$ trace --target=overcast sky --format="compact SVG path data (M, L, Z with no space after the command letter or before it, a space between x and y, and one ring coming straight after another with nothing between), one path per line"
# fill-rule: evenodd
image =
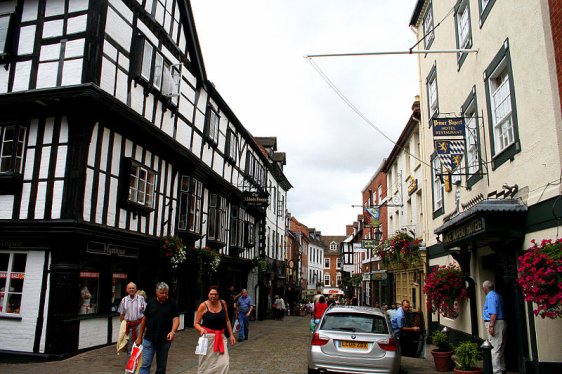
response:
M394 146L343 101L304 56L316 54L407 50L417 42L408 25L417 0L191 0L207 75L244 126L255 136L277 136L278 152L287 152L287 162L284 171L293 187L288 193L288 210L303 224L321 230L323 235L344 235L346 225L356 220L362 209L351 207L362 203L361 192ZM416 55L317 58L313 60L334 85L368 120L392 139L397 140L410 115L412 103L419 92Z

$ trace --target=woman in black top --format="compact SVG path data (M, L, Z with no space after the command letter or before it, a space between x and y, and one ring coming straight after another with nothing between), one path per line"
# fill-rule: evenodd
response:
M234 346L236 342L229 319L227 306L225 302L219 299L218 289L215 285L209 288L208 299L200 304L197 310L194 327L202 335L206 334L209 341L209 343L206 355L200 355L199 360L198 373L203 374L203 373L224 374L228 373L229 367L229 356L226 342L225 331L229 337L230 343Z

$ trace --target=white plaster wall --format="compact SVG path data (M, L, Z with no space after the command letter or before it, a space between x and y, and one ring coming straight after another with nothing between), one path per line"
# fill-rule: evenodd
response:
M91 347L107 344L108 335L107 318L99 318L85 319L80 321L79 328L79 339L78 348L79 350Z
M39 303L43 273L45 255L44 251L22 251L27 253L27 259L25 276L20 313L21 320L15 319L0 319L0 350L6 350L20 352L32 352L39 307Z

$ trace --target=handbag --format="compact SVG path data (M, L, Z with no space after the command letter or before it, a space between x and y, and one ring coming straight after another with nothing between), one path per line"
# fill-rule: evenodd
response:
M131 354L127 362L125 369L125 373L135 373L138 368L141 357L143 346L141 345L137 346L134 342L131 352Z
M236 320L233 327L233 332L237 332L240 331L240 324L238 320Z
M200 355L206 355L208 347L208 339L205 333L204 335L200 336L195 350L195 354Z

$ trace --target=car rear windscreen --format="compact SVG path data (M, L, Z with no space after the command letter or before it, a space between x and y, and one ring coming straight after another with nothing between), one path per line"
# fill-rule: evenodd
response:
M357 332L383 334L387 334L389 333L385 317L374 315L355 313L331 313L324 316L323 324L320 326L320 330L332 330Z

